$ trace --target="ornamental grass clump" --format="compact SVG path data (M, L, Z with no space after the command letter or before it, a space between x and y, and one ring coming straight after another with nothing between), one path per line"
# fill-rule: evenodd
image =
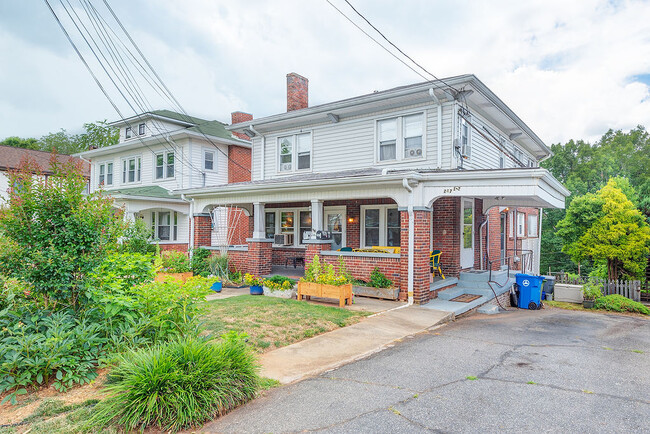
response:
M253 398L259 388L258 366L252 351L247 345L243 336L230 331L218 344L199 338L192 338L174 341L127 353L120 357L118 365L110 374L106 388L109 396L96 406L93 417L88 421L87 429L98 430L104 427L117 425L127 431L155 427L167 431L176 431L198 425L222 415Z

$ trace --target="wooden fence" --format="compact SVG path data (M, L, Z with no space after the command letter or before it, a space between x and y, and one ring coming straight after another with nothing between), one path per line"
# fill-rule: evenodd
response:
M638 280L631 281L615 280L611 280L596 278L592 278L580 276L572 278L565 274L556 276L556 283L573 284L582 285L588 281L596 283L601 283L603 286L603 295L618 294L638 302L642 301L642 282ZM645 299L648 293L643 293Z

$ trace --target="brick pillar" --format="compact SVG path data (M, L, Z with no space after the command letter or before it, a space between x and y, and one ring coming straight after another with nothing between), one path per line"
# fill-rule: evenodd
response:
M331 250L331 241L323 240L305 240L306 247L305 258L305 267L309 266L313 260L315 255L320 255L321 251L326 251Z
M209 214L195 214L193 218L194 218L194 247L211 246L211 230L212 232L211 222Z
M346 205L346 212L348 221L346 223L346 246L355 249L360 247L360 220L361 216L360 209L360 205L356 202ZM352 221L350 222L350 218Z
M430 279L429 256L431 212L424 210L414 210L414 249L413 292L414 303L423 304L428 302L430 298ZM400 299L404 300L408 299L408 268L409 238L409 220L408 211L401 210L400 215L401 235L400 240L401 246L400 269Z
M256 276L264 276L271 273L272 257L272 240L264 240L248 239L248 262L246 268L247 272Z

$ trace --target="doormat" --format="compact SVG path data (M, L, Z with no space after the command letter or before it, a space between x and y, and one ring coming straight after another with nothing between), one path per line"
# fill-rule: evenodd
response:
M466 294L462 294L462 295L456 297L450 300L450 301L454 302L458 302L469 303L481 297L481 295Z

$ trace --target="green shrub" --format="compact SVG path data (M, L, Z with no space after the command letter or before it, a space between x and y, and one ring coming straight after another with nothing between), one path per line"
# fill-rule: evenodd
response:
M134 221L129 223L124 232L124 236L120 247L120 251L124 252L144 254L152 254L156 252L156 245L151 243L152 231L151 227L141 218L136 218Z
M263 280L263 285L268 288L275 291L282 290L280 291L288 290L292 289L296 283L295 280L288 277L279 275L276 275L269 278Z
M184 252L172 250L163 251L160 256L162 268L161 271L171 273L184 273L190 271L190 261L188 257Z
M210 274L210 263L211 251L207 249L201 248L197 248L192 251L191 266L191 270L195 276L199 276L206 277Z
M596 298L594 306L595 308L619 312L633 312L650 315L650 310L644 305L617 294L612 294L604 297Z
M602 296L602 291L603 287L602 283L598 283L593 281L587 281L582 288L583 298L586 300L594 300Z
M388 288L392 286L392 281L385 276L379 269L378 267L375 267L370 276L369 286L379 288Z
M175 431L200 424L224 414L254 397L259 386L258 368L253 354L243 338L231 332L219 343L212 343L194 338L171 342L146 349L130 352L121 357L117 366L111 373L106 390L109 396L95 407L93 416L88 423L88 427L94 430L114 424L122 427L127 431L149 427Z
M340 286L349 283L348 276L341 273L337 273L333 265L326 263L321 263L318 255L315 255L311 263L305 270L304 276L301 281Z
M135 285L147 282L153 281L155 274L153 262L153 255L137 253L114 253L107 256L101 264L92 271L91 276L91 285L96 288L101 288L105 291L107 287L111 287L125 290Z

